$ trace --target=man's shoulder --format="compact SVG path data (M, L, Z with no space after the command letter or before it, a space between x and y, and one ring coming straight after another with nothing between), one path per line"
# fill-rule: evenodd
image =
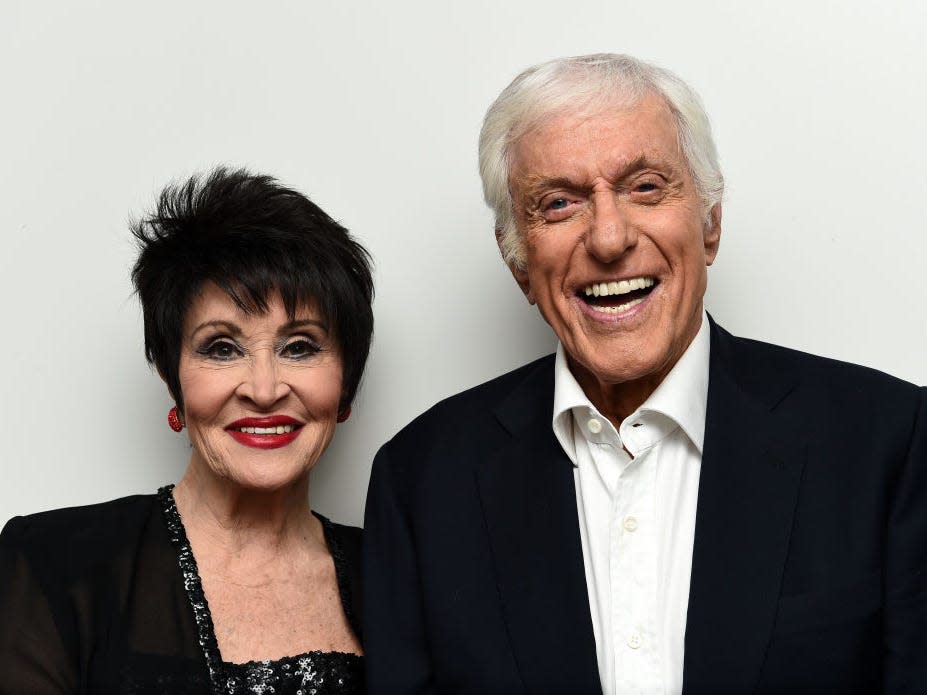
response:
M531 393L546 394L546 401L533 405L549 410L553 391L553 375L554 355L550 354L475 386L440 401L418 416L396 434L391 441L398 445L410 442L420 443L424 435L433 440L445 440L449 437L473 438L482 434L488 429L500 427L497 416L499 409L512 399L531 401Z
M773 378L783 382L792 382L815 388L820 388L849 396L855 395L871 397L877 394L890 394L916 399L921 389L916 385L874 368L813 354L795 349L753 339L735 336L716 325L718 339L712 342L712 348L719 351L718 357L731 365L744 380L764 378Z

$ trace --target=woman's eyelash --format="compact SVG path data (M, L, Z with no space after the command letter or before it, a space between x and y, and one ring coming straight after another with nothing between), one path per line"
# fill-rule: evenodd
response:
M223 360L231 359L241 352L240 348L228 339L214 339L197 348L197 353L209 358Z
M301 358L308 357L316 354L322 350L322 347L314 341L308 338L297 338L285 344L281 351L286 356Z
M229 361L245 353L243 348L231 340L223 338L209 340L196 349L197 353L209 359L224 361ZM302 337L289 340L278 347L278 351L281 356L293 359L304 359L312 356L320 352L324 349L319 343L309 337Z

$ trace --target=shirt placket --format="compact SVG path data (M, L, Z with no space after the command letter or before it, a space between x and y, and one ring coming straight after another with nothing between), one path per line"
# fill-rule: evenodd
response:
M654 513L655 464L647 450L631 460L622 471L617 486L610 527L610 575L612 590L612 629L617 691L621 693L653 693L662 691L659 669L656 599L657 584L656 569L656 533Z

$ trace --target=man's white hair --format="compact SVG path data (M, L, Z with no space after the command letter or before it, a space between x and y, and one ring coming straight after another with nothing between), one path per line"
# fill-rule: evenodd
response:
M708 117L697 94L684 82L671 72L626 55L616 54L594 54L553 60L531 67L519 74L501 93L487 111L479 138L479 165L485 200L495 214L495 228L504 260L523 270L526 262L524 242L517 231L509 182L511 155L515 145L522 136L549 117L612 107L625 108L635 105L645 94L653 93L664 99L675 121L679 143L703 205L706 221L713 207L722 200L724 184Z

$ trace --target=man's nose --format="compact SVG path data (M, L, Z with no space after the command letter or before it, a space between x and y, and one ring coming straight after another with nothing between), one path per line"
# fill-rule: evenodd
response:
M613 262L637 243L637 231L627 218L626 213L621 208L617 195L612 191L599 191L593 195L593 216L584 242L588 253L604 263Z
M274 355L263 353L254 356L249 366L247 375L238 388L237 392L238 396L252 402L260 409L268 409L287 395L290 389L287 383L280 378L279 367Z

